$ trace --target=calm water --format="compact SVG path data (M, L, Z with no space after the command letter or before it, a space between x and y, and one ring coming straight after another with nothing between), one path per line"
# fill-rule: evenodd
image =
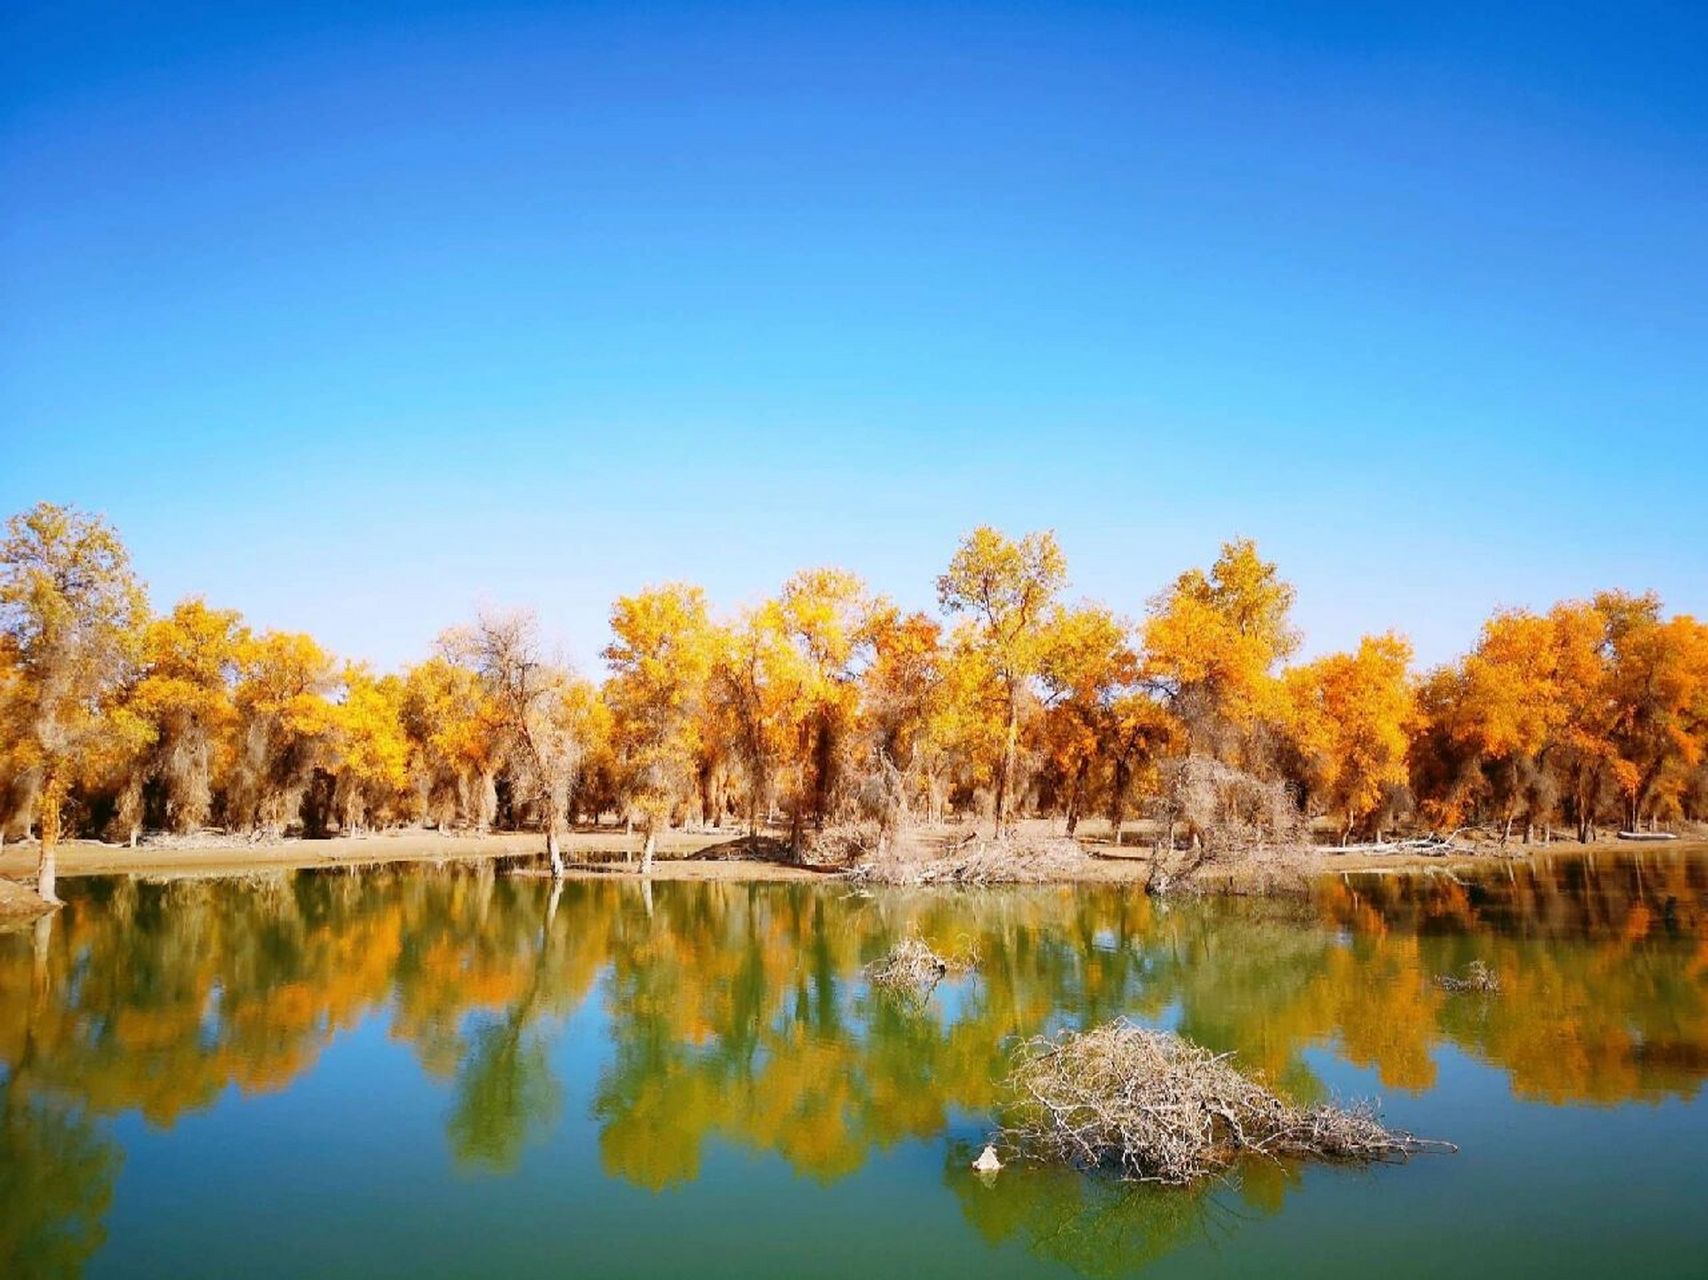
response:
M1073 889L853 896L840 886L572 883L553 904L546 884L455 871L300 874L252 883L69 881L70 906L49 928L0 938L0 1275L231 1276L310 1275L1117 1275L1704 1274L1708 1267L1708 861L1650 851L1639 859L1563 860L1475 879L1375 877L1325 883L1314 903L1154 903L1132 892ZM1390 1123L1459 1142L1463 1152L1369 1170L1249 1165L1235 1182L1196 1192L1130 1188L1074 1173L1010 1168L987 1187L964 1169L989 1126L1011 1038L1119 1015L1172 1027L1259 1070L1296 1098L1379 1096ZM860 968L910 928L947 947L976 942L983 971L914 1009L868 992ZM1495 999L1444 994L1431 978L1482 958L1506 983Z

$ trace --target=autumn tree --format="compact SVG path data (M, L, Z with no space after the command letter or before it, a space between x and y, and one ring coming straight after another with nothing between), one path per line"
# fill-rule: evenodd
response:
M546 662L533 613L483 614L473 626L448 633L442 642L447 655L466 661L479 675L496 715L499 733L518 793L536 807L545 830L548 856L554 878L561 878L565 871L559 835L583 750L571 695L574 683L564 665Z
M716 657L717 631L711 621L702 589L684 584L670 584L618 599L611 614L612 641L603 652L612 673L604 692L613 717L613 739L629 803L640 816L644 835L642 869L650 873L658 832L693 786L707 684Z
M1260 558L1253 540L1239 539L1225 544L1210 571L1189 570L1152 602L1143 635L1146 679L1167 701L1186 731L1188 750L1204 751L1233 763L1240 763L1253 725L1274 717L1279 709L1276 667L1296 650L1299 638L1288 619L1296 591L1280 578L1276 565Z
M1144 784L1155 790L1158 761L1175 750L1182 735L1180 723L1167 708L1147 691L1138 690L1118 695L1110 705L1107 750L1110 762L1108 813L1112 840L1120 845L1129 800L1138 786Z
M1094 769L1114 760L1121 726L1116 709L1123 694L1130 691L1137 677L1138 660L1130 641L1131 627L1103 606L1090 604L1053 610L1040 646L1039 668L1046 710L1043 719L1044 738L1054 774L1061 780L1067 834L1073 836L1088 798Z
M1548 613L1553 633L1556 690L1561 712L1558 744L1551 753L1551 766L1558 772L1564 802L1581 843L1590 841L1603 794L1630 769L1621 763L1613 736L1619 720L1609 659L1607 618L1596 603L1561 602Z
M727 735L745 781L748 837L756 838L761 812L768 812L774 800L778 777L795 742L796 715L804 700L807 675L800 655L791 642L782 610L777 601L769 600L745 611L729 628L708 632L708 639L714 636L705 700L695 738L701 741L704 733Z
M212 609L200 598L189 598L148 626L143 644L143 672L129 703L152 730L149 751L140 764L138 784L160 791L155 819L167 829L184 832L207 822L213 807L215 781L237 720L233 693L241 650L248 638L237 611Z
M344 833L358 831L375 813L394 814L407 787L410 744L403 722L405 682L396 676L375 677L365 664L348 664L342 674L343 696L336 706L333 719L334 801Z
M1286 672L1287 725L1310 765L1313 792L1328 811L1342 814L1344 843L1359 826L1381 812L1392 791L1405 785L1414 694L1409 668L1411 649L1404 637L1391 633L1363 639L1353 653L1333 654Z
M10 734L16 734L23 767L39 776L40 847L37 890L44 899L55 901L55 849L61 833L62 806L80 760L103 736L112 695L137 663L146 615L146 598L118 534L102 519L70 508L45 503L10 519L0 549L0 642L13 683Z
M922 794L934 819L939 799L934 795L931 730L945 694L941 626L923 613L903 615L891 604L876 608L868 624L873 658L861 676L860 731L866 808L878 816L881 841L887 841L906 820Z
M1662 621L1658 597L1609 592L1596 597L1596 606L1607 620L1611 694L1617 711L1611 737L1626 767L1621 781L1631 827L1635 830L1659 794L1677 787L1708 749L1708 627L1685 614Z
M501 715L477 671L440 653L410 668L405 675L401 716L410 751L409 769L418 810L445 831L459 815L484 834L496 815L496 777L500 762Z
M833 567L801 571L784 584L776 614L796 656L792 706L787 709L795 786L791 809L791 843L798 855L805 824L821 830L841 781L857 715L860 674L870 656L873 601L864 583L854 574Z
M270 631L245 638L238 647L234 701L237 712L236 744L225 804L233 825L282 831L301 816L303 796L314 770L323 763L337 717L329 697L338 684L335 659L307 634Z
M986 525L968 534L952 558L947 572L938 579L938 602L950 614L969 614L977 625L971 639L999 685L1003 701L1001 755L996 769L994 817L997 833L1007 830L1014 786L1021 710L1031 682L1039 673L1049 607L1066 583L1066 561L1052 533L1035 531L1014 542Z

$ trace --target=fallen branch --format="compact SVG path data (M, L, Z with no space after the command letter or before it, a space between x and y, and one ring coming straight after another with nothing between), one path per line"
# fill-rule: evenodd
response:
M1381 855L1412 853L1430 856L1445 856L1451 854L1472 854L1478 851L1472 847L1455 842L1453 837L1429 836L1391 841L1311 847L1311 852L1319 854L1340 855L1356 854Z

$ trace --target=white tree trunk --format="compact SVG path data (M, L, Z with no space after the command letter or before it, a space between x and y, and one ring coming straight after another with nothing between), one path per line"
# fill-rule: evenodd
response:
M52 843L44 840L41 844L38 862L37 893L41 898L50 903L56 903L60 900L56 897L56 853Z

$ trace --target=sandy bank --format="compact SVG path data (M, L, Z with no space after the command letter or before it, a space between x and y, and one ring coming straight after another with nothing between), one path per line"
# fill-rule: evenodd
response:
M59 847L58 870L61 878L103 874L214 875L295 868L406 863L430 863L544 855L538 834L448 835L416 830L317 840L292 839L261 842L142 843L136 849L90 841L68 841ZM661 836L654 878L668 880L800 881L825 879L825 871L741 856L745 843L739 836L710 833L671 832ZM1642 846L1610 840L1587 846L1572 842L1510 847L1505 856L1492 852L1442 857L1414 854L1314 855L1297 868L1301 874L1381 872L1422 869L1455 870L1527 860L1619 850L1708 852L1708 841L1682 841ZM614 830L578 832L566 838L564 851L575 877L595 877L635 873L639 837ZM1089 883L1122 883L1143 880L1151 862L1147 849L1088 843L1085 864L1067 879ZM0 856L0 877L29 882L35 874L37 848L33 842L9 844ZM0 915L38 914L40 899L12 884L0 902ZM1237 873L1228 888L1242 888Z

